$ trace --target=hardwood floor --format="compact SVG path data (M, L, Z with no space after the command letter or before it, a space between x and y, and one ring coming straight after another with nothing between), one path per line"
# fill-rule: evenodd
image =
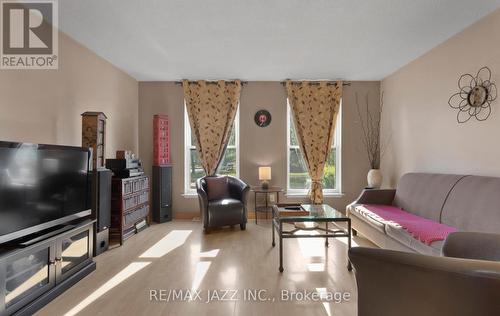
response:
M356 289L354 275L346 270L346 238L332 239L329 248L324 248L324 239L284 239L284 273L278 273L278 248L271 248L271 223L261 220L257 226L249 221L246 231L240 231L239 227L222 229L204 236L200 222L178 220L168 223L154 225L130 239L121 247L115 248L95 258L97 270L57 298L37 313L39 315L234 315L356 315ZM298 295L294 301L281 300L282 291L321 291L350 293L350 300L336 304L334 299L328 302L300 301ZM178 296L174 302L165 301L172 290L200 290L201 300L193 295L193 301L182 301ZM260 293L263 301L253 301L249 299L248 290L265 290ZM221 300L223 294L234 300L206 302L209 295L213 297L216 292ZM370 242L360 237L354 237L353 245L373 246Z

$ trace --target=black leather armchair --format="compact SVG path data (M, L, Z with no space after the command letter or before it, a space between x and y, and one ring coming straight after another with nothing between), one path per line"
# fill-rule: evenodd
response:
M247 194L250 188L246 183L239 179L231 176L224 176L227 180L227 194L216 199L209 199L210 193L209 195L210 188L207 182L207 177L198 179L196 183L199 202L202 217L203 225L206 233L210 232L210 228L225 226L240 225L241 230L245 230L247 221Z
M449 235L443 246L443 257L422 255L389 250L358 247L350 249L349 257L355 269L358 292L358 316L380 315L391 316L405 315L447 316L500 315L500 255L500 235L481 233L456 232Z

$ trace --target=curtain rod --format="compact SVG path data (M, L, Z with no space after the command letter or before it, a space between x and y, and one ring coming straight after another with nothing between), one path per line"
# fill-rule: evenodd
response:
M315 85L319 85L321 81L317 80L312 80L308 82L310 83L309 84ZM345 86L351 86L351 82L343 82L342 85ZM287 81L282 81L280 83L285 86ZM327 83L327 85L335 85L335 83ZM294 80L289 79L292 81Z
M216 84L217 82L217 80L208 80L207 83L212 84ZM343 86L351 86L351 82L343 82ZM308 83L313 84L318 84L321 82L319 81L311 81ZM175 84L182 85L183 83L183 81L175 81ZM242 85L248 84L248 81L240 81ZM287 84L286 83L286 81L281 81L280 83L283 85ZM196 80L188 80L191 82L196 82ZM328 83L328 85L332 85L336 83ZM234 80L223 80L226 81L236 81Z
M220 80L206 80L206 83L211 84L215 84ZM175 81L175 84L181 85L183 84L183 80L181 81ZM248 81L240 81L242 85L247 84L248 84ZM230 81L235 81L238 79L234 79L230 80L224 80L222 81L227 81L232 82ZM187 80L190 82L195 82L198 80Z

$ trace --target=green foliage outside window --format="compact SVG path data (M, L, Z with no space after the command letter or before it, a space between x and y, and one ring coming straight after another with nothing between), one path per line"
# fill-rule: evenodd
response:
M228 144L228 147L227 147L217 171L218 174L235 176L237 175L236 164L235 130L233 126ZM190 150L190 189L196 189L196 180L200 178L205 176L198 153L195 147L191 147ZM192 135L191 140L192 146L195 146L195 141Z
M311 182L297 139L295 129L291 115L290 114L289 131L290 146L289 153L289 189L297 189L302 190L310 188ZM325 166L324 175L322 182L324 189L336 189L336 148L332 147Z

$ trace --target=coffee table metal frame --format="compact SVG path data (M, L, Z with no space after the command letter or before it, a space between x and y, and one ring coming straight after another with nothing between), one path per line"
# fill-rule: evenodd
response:
M283 263L283 239L290 238L325 238L325 247L329 246L329 238L348 237L348 251L351 247L351 219L332 208L333 213L338 213L336 217L302 215L296 216L279 216L279 207L275 204L272 208L272 213L273 217L272 222L272 246L275 247L275 230L279 237L279 271L284 272ZM283 224L286 223L293 224L297 222L308 222L325 223L325 228L319 226L309 230L314 230L322 232L322 233L314 235L306 234L295 234L300 231L305 231L305 229L300 228L296 228L289 230L283 230ZM335 224L338 223L347 223L347 230ZM352 270L352 266L348 258L347 266L349 272ZM328 223L332 223L335 228L329 228ZM331 207L327 205L321 205L324 207ZM304 211L304 206L300 206Z

